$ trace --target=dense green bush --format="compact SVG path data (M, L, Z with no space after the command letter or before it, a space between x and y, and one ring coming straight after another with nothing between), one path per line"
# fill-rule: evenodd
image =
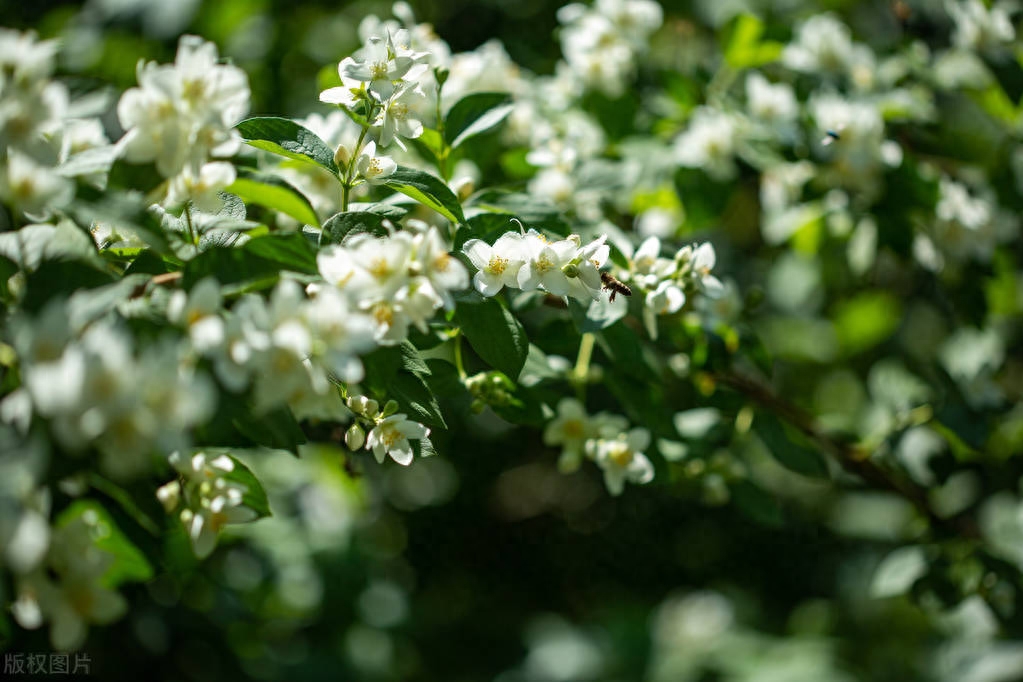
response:
M80 5L10 7L0 34L0 528L0 639L6 675L26 675L64 652L103 679L786 680L927 680L989 682L1023 679L1022 283L1019 208L1023 202L1023 54L1015 5L967 0L860 3L605 0L556 8L535 2L395 6L98 0Z

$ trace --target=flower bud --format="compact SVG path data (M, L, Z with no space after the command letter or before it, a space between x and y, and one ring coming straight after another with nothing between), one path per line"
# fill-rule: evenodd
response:
M344 438L346 446L353 451L360 450L365 443L366 437L364 429L357 423L353 423L346 432Z
M351 153L343 143L336 148L334 155L334 162L339 168L347 166L351 158Z
M388 400L383 409L382 416L386 418L398 412L399 407L398 403L394 400Z
M562 267L562 271L568 278L574 278L579 276L579 269L577 264L573 263L569 263Z
M181 491L181 487L179 481L172 481L160 487L155 494L167 513L172 512L178 505L180 501Z

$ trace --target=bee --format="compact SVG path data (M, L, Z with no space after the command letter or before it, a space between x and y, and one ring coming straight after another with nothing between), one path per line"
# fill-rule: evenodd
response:
M632 296L632 289L607 272L602 272L600 276L605 289L611 292L609 298L609 302L614 302L617 294L621 294L625 296Z
M845 127L843 124L834 129L829 129L825 131L825 136L821 142L822 146L828 146L835 142L839 141L841 138L841 133Z

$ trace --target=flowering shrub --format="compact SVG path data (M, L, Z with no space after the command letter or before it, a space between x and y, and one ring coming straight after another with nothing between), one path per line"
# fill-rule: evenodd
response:
M768 528L809 525L885 543L868 559L874 596L912 595L921 614L959 613L991 625L985 640L959 659L960 670L1023 668L1020 644L1005 644L1011 663L988 656L995 633L1019 635L1023 584L1021 302L1019 209L1023 204L1016 8L966 0L933 5L893 2L889 38L874 46L835 13L807 13L782 31L750 13L716 17L717 41L649 0L599 0L558 9L561 58L546 76L518 67L497 41L456 53L403 3L358 24L359 48L323 70L304 119L253 114L251 78L204 37L181 36L173 63L139 60L134 84L109 102L68 84L57 68L60 44L28 32L0 30L0 292L5 318L0 345L0 542L4 605L20 630L45 629L53 649L79 650L93 627L115 624L150 592L222 558L234 589L256 590L255 551L280 575L278 610L295 618L313 611L327 587L316 576L314 554L344 547L361 521L448 501L459 480L487 470L499 514L518 519L554 512L581 529L605 523L582 512L615 498L685 501L707 511L725 506ZM737 667L736 651L781 646L737 624L742 597L707 590L666 597L652 619L648 679L755 678ZM558 619L542 621L524 663L506 679L603 679L605 658L593 637ZM368 586L364 620L344 635L352 668L400 678L401 669L374 655L404 612L408 581ZM801 638L792 647L805 666L778 679L852 679L829 643ZM497 441L509 470L497 474L475 451Z

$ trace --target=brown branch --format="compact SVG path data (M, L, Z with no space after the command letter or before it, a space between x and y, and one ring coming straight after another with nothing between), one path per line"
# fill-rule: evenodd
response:
M872 487L894 493L910 502L930 523L932 530L967 539L976 539L980 537L979 529L973 519L965 516L943 518L932 508L925 490L908 479L886 469L873 459L870 452L854 444L838 441L823 431L810 414L780 396L771 388L753 378L734 373L714 375L718 382L738 392L783 419L806 436L822 450L830 455L848 472L857 476Z

